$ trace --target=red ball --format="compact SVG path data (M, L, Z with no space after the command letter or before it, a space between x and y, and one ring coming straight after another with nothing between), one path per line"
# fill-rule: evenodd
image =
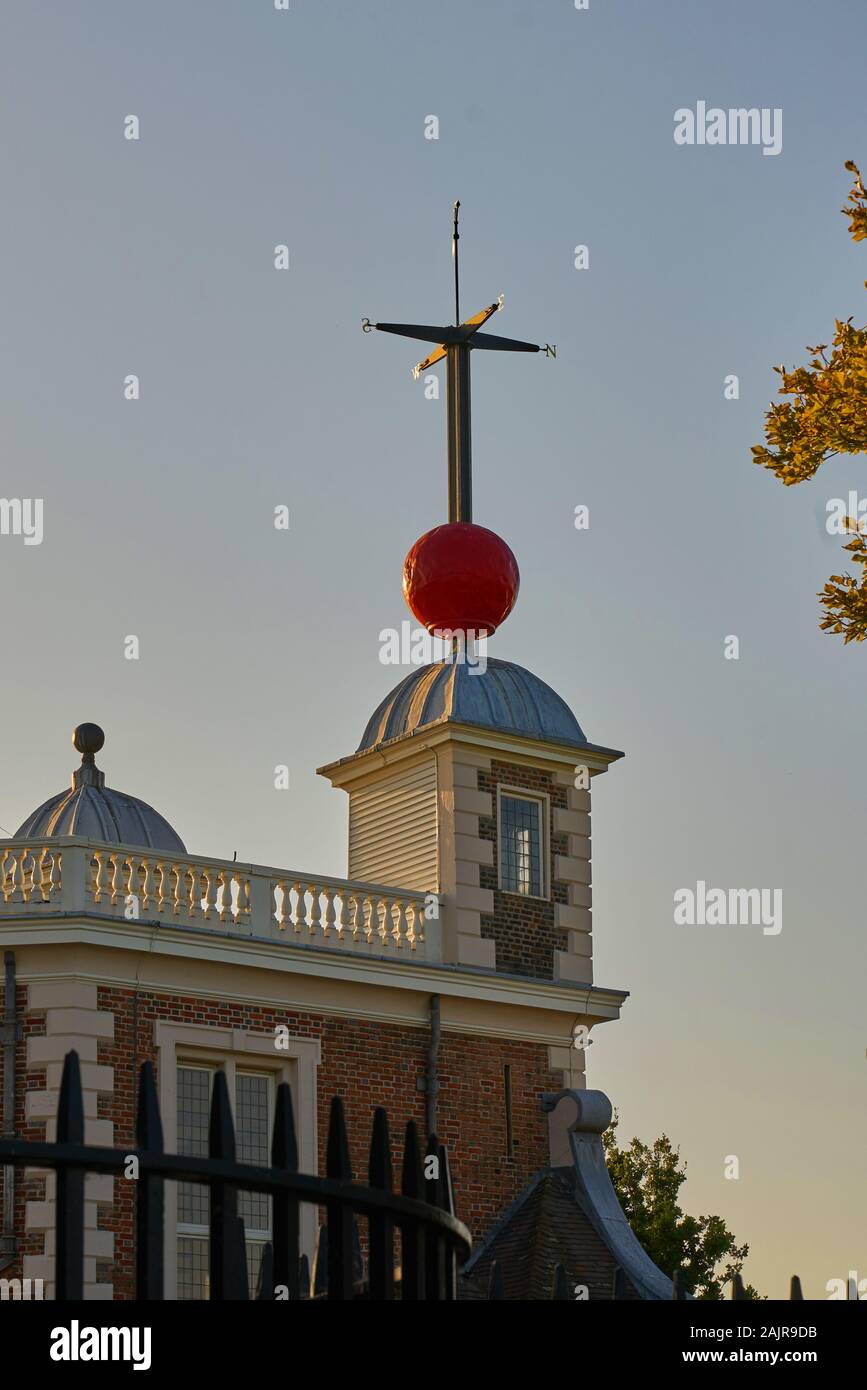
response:
M479 637L492 634L511 612L518 594L520 579L517 563L509 546L491 530L468 522L454 522L441 525L424 534L412 547L404 561L403 588L405 600L417 620L432 634L471 631Z

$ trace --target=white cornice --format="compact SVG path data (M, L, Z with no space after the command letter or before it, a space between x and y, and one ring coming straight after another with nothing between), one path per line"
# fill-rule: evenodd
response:
M594 745L585 746L558 744L449 720L442 720L367 750L361 751L318 768L317 772L330 780L332 785L342 787L376 769L415 755L424 750L433 750L447 742L465 744L477 750L506 754L512 760L525 761L535 766L549 766L553 769L573 768L578 761L587 766L592 776L606 771L609 765L624 755L618 751Z
M283 989L273 1000L282 1007L289 1006L285 991L287 977L305 977L424 995L436 994L481 1005L503 1006L585 1018L600 1022L618 1018L628 992L581 984L565 984L493 974L487 971L393 960L300 946L285 947L261 938L229 936L173 926L79 918L41 919L36 922L3 922L0 926L0 942L9 947L88 945L136 955L189 959L236 968L247 967L280 975ZM167 991L166 979L148 980L140 962L132 977L124 968L106 975L105 983L138 983L139 987ZM263 1001L263 994L241 994L219 987L220 996ZM349 1015L363 1011L354 1005L338 1006L337 1001L326 1012ZM185 981L177 990L207 997L215 993L213 985L192 991ZM378 1010L391 1021L406 1022L406 1013ZM477 1028L456 1027L456 1031L489 1031L481 1019Z

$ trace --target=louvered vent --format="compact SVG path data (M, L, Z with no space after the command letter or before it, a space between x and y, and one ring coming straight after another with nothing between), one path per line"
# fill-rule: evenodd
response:
M406 769L395 770L391 776L351 793L349 824L349 878L424 891L437 891L437 778L435 756Z

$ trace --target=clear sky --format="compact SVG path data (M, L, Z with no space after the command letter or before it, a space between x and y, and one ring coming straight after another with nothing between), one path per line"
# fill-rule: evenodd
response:
M474 367L475 517L510 542L523 572L519 605L489 649L538 673L570 702L590 739L628 753L594 788L595 981L633 991L620 1022L595 1030L588 1075L620 1108L621 1136L669 1134L688 1161L687 1209L720 1212L751 1249L745 1275L772 1297L799 1271L809 1297L855 1268L867 1278L864 984L865 650L819 633L816 590L842 563L839 539L825 533L826 502L866 483L863 461L834 460L809 484L787 490L749 459L777 380L771 369L832 336L834 316L865 322L867 254L845 231L846 158L867 164L864 0L593 0L585 13L568 0L292 0L283 14L268 0L45 0L6 8L0 54L3 496L44 498L43 544L1 536L3 744L0 823L9 830L69 779L73 724L101 722L108 782L157 805L194 851L340 875L346 869L346 802L314 769L354 750L370 711L406 671L379 663L379 632L408 618L399 590L403 555L419 534L445 518L444 410L410 376L417 345L360 333L361 317L441 322L451 317L450 206L462 199L463 307L469 312L506 293L496 332L557 344L557 360L486 355ZM672 894L695 883L783 890L783 930L675 926ZM697 104L783 110L783 151L674 144L674 111ZM290 765L290 791L274 790L275 764ZM273 269L274 246L287 244L291 269ZM140 376L140 400L123 399L126 375ZM126 115L140 117L140 140L122 138ZM290 506L290 531L273 528L277 505ZM575 245L589 246L589 270L574 269ZM724 399L726 375L739 376L739 400ZM124 659L126 636L140 638L139 660ZM739 1156L740 1178L724 1179L726 1156ZM590 507L589 531L573 526L579 504ZM739 660L724 659L726 636L739 637ZM426 116L439 117L439 140L425 140Z

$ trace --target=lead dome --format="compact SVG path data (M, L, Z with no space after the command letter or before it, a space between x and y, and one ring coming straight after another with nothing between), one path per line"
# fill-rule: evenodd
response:
M105 734L98 725L87 723L77 726L72 735L73 746L82 754L81 766L73 772L70 788L51 797L30 814L16 831L16 838L49 839L72 836L168 852L186 854L186 847L169 822L151 806L135 796L106 787L104 773L96 767L95 756L105 744Z
M401 681L379 705L369 720L357 752L366 751L392 739L402 737L439 722L457 722L544 741L584 748L591 747L576 717L563 699L546 683L526 669L512 662L488 658L484 671L464 661L440 662L417 669Z

